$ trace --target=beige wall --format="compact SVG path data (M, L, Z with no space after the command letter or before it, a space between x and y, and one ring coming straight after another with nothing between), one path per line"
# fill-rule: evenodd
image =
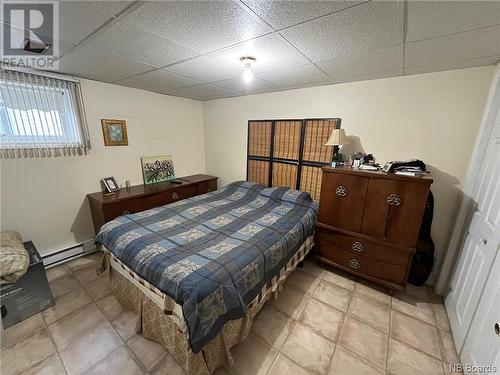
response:
M461 195L461 187L485 105L494 67L477 68L326 86L242 97L209 101L204 103L204 120L207 173L219 176L221 186L235 180L245 179L246 165L247 120L253 119L328 117L340 117L347 134L356 141L354 149L373 153L377 161L400 160L418 157L427 163L435 179L432 189L435 195L435 213L433 227L433 236L438 252L442 252L446 247Z
M32 239L44 255L93 238L93 229L85 194L100 190L99 179L113 175L121 185L127 178L134 184L142 183L140 157L144 155L173 154L177 175L200 173L206 172L219 176L219 186L245 177L247 123L249 119L274 118L340 117L348 135L357 140L354 148L373 153L379 161L421 157L430 167L436 180L432 188L436 197L433 237L440 252L445 248L458 205L463 180L485 103L494 67L479 68L327 86L204 102L200 102L86 80L82 81L92 145L89 156L64 158L1 160L1 228L19 230L25 239ZM129 147L104 147L100 123L100 118L116 118L128 120Z
M179 98L87 80L83 80L82 85L91 139L92 148L87 156L43 159L1 160L1 225L3 230L12 229L20 231L24 239L33 241L42 255L62 249L90 239L94 234L86 194L100 190L99 179L113 175L121 186L127 178L134 184L142 183L140 156L172 153L177 176L205 172L202 102ZM127 123L129 146L104 147L100 122L102 118L125 119Z

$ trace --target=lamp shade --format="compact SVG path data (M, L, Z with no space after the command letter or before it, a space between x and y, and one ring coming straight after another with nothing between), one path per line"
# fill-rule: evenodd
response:
M345 133L344 129L334 129L331 134L329 138L325 144L327 146L339 146L343 145L350 144L350 142L347 137Z

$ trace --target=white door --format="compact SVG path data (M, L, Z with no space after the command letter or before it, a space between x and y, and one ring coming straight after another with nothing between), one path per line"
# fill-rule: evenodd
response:
M483 161L478 167L480 169L477 181L471 197L475 202L475 206L461 252L451 283L450 291L445 301L457 350L460 354L474 317L499 247L500 237L500 113L498 102L495 110L496 117L493 129L490 136ZM496 91L500 93L500 86Z
M461 359L463 364L469 364L473 366L491 366L483 371L474 368L464 369L466 373L498 374L500 371L500 255L497 255L476 313L463 349Z

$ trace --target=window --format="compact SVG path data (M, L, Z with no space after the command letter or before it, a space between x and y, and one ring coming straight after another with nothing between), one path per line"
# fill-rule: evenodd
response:
M313 199L319 201L322 175L321 168L331 162L335 148L326 146L325 145L333 129L340 128L341 119L335 118L330 119L266 120L248 121L247 179L252 181L272 187L277 186L285 186L310 193Z
M2 158L23 157L36 157L70 155L80 155L87 152L90 145L78 80L56 78L9 70L2 70L0 74L0 154Z

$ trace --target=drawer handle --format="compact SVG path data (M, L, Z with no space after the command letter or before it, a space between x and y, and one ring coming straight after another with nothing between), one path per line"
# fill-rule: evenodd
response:
M387 204L394 206L398 206L401 204L401 200L399 196L397 195L398 194L392 193L388 195L386 199Z
M350 260L348 264L351 268L355 269L359 269L360 268L360 264L358 260L354 259Z
M352 250L356 252L361 253L364 251L364 248L361 242L357 241L355 241L352 245Z
M121 215L129 215L130 213L130 211L126 210L122 212L124 213Z
M347 195L347 191L345 187L342 185L337 186L337 187L335 192L337 196L344 197Z
M175 200L179 198L178 194L175 192L172 193L172 198Z

